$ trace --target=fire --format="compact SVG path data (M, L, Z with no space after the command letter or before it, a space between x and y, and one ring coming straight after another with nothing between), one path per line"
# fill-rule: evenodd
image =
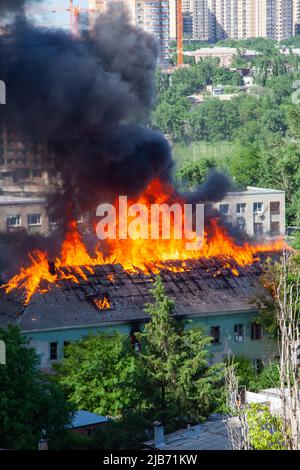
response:
M101 310L106 309L110 309L111 307L110 303L107 297L105 296L102 297L97 299L94 299L94 302L98 309L99 308Z
M47 252L35 251L28 255L31 263L28 267L22 267L19 272L6 284L2 287L7 294L16 290L25 291L25 303L28 303L32 296L37 291L43 293L48 286L62 279L68 279L77 283L82 279L86 281L87 277L81 266L93 273L93 266L104 264L111 264L120 263L127 271L141 271L145 273L159 273L163 268L174 272L183 271L188 268L185 262L191 259L195 260L217 258L223 261L223 267L231 270L233 275L238 276L237 265L242 266L249 265L258 259L260 253L280 251L284 248L284 241L278 240L273 242L254 245L247 243L240 245L236 244L226 231L219 223L218 219L212 219L205 231L202 247L196 251L186 250L186 239L177 239L173 236L168 239L140 239L138 226L136 232L136 237L123 239L105 240L105 256L102 247L98 246L93 254L89 253L77 228L76 222L72 222L61 248L60 256L55 259L55 273L50 274ZM174 203L185 204L178 197L171 186L167 184L163 184L158 180L154 180L137 200L129 203L145 204L149 208L151 204ZM150 223L148 228L150 236L152 228ZM174 261L182 261L180 266ZM72 272L68 270L72 266Z

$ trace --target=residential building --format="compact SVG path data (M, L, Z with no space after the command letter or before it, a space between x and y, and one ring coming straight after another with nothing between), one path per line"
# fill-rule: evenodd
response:
M73 267L65 267L66 274L76 276L78 283L69 278L59 280L54 284L43 282L43 289L37 289L27 305L22 305L23 291L7 295L0 289L0 325L4 326L10 323L17 323L23 332L28 337L40 356L42 369L50 368L52 363L63 358L65 345L89 334L100 332L108 333L119 332L128 335L128 340L135 349L139 350L139 345L135 337L135 333L142 330L149 317L143 306L152 300L153 275L129 272L120 265L97 265L92 269L82 266L84 277L78 277L78 270ZM233 271L221 261L214 260L185 262L188 269L179 272L162 270L160 274L168 295L175 301L174 317L183 324L185 328L202 327L206 333L212 337L211 352L215 361L223 360L229 354L236 356L245 356L254 361L268 361L278 355L277 347L261 325L255 323L259 311L252 301L257 297L264 297L266 293L259 281L260 270L257 265L242 267L235 264Z
M229 192L223 200L215 205L228 224L234 227L238 227L242 233L243 232L251 237L260 238L266 238L273 239L285 236L285 191L253 187L248 186L246 191L236 192Z
M228 38L237 39L241 39L259 37L268 37L280 40L290 37L295 33L295 24L297 24L299 17L299 0L193 0L193 39L212 41L216 41Z
M49 159L49 163L45 167L46 155L46 146L39 142L34 143L23 137L14 133L9 133L4 129L0 135L0 185L2 190L5 194L9 193L14 194L32 194L49 190L49 186L51 182L52 166Z
M206 47L192 51L185 51L184 55L195 58L195 62L197 63L206 58L215 58L219 60L219 65L222 67L230 67L234 59L238 54L239 52L237 48L223 47ZM252 58L250 57L256 57L263 54L257 51L245 50L240 51L241 56Z
M146 31L152 34L157 38L159 46L159 64L164 67L168 66L170 57L169 44L170 37L176 38L176 0L146 0L90 0L90 4L89 6L92 11L92 16L94 16L93 12L97 11L101 12L106 11L109 4L113 2L118 5L118 8L125 8L132 23L142 28ZM172 13L170 18L170 12Z
M22 230L26 230L29 234L38 233L45 235L48 235L50 231L50 226L49 219L46 212L46 201L44 198L32 197L18 197L14 196L0 195L0 233L9 233Z
M293 0L293 20L294 34L300 34L300 0Z

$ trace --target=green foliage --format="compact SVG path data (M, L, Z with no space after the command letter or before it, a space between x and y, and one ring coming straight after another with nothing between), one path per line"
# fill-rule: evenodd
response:
M171 316L174 309L174 302L167 297L162 281L158 276L152 293L156 302L147 305L146 310L152 320L146 324L145 329L141 336L145 345L140 358L150 385L157 392L153 396L153 403L158 419L164 421L173 417L183 416L198 420L204 417L214 408L220 388L222 373L222 364L209 367L208 362L208 349L210 342L210 338L204 336L201 329L195 328L184 330L183 325L175 321Z
M236 368L236 375L238 380L239 386L245 386L247 390L255 392L265 389L270 388L278 387L280 384L279 371L278 366L278 362L274 361L265 365L260 373L255 373L254 368L252 362L247 358L242 356L238 356L233 358L233 362Z
M0 339L6 343L7 364L0 366L0 447L10 449L37 449L39 439L43 436L41 431L45 430L47 438L50 442L55 439L57 435L62 435L65 431L65 426L71 423L73 406L66 403L63 392L59 386L51 381L38 370L39 359L34 350L28 346L28 341L20 332L19 328L11 326L6 329L0 329Z
M281 431L282 424L281 419L271 414L267 406L256 404L251 404L246 410L246 416L250 443L254 450L285 450L283 433Z
M105 415L114 416L120 415L124 409L129 409L142 406L143 400L137 389L137 362L135 354L126 335L116 334L110 335L98 333L84 338L77 342L71 343L67 348L67 356L61 363L56 366L59 383L64 387L69 398L78 408Z

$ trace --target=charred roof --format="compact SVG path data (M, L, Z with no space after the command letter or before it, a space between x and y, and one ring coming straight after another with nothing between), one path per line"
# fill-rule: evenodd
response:
M0 320L2 324L10 322L18 323L23 331L43 330L67 327L81 327L147 321L148 317L144 310L146 303L153 302L151 291L156 274L145 274L141 271L127 272L119 263L94 266L81 266L82 276L77 283L69 279L62 279L52 284L43 281L38 291L35 292L27 306L21 304L22 299L2 294ZM260 284L261 264L257 263L246 267L225 263L215 259L167 263L165 269L161 270L160 274L168 295L175 300L175 310L174 315L180 318L221 313L248 311L255 309L253 301L263 289ZM78 278L78 267L64 267L66 274L72 273Z

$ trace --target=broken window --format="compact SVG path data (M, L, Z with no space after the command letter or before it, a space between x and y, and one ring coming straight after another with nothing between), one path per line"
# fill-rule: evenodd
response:
M57 360L58 358L58 343L56 342L50 342L50 360Z
M278 222L271 222L270 229L271 229L270 231L271 235L279 235L280 233L280 223Z
M262 328L261 324L256 323L252 323L251 328L251 339L254 340L261 340L262 336Z
M254 223L254 235L262 235L263 233L263 223Z
M212 343L215 344L220 344L220 326L214 326L210 328L210 335L212 338Z
M253 212L256 213L261 213L263 210L263 203L261 202L254 202L253 205Z
M280 213L280 202L278 201L272 201L274 202L270 202L270 212L274 214L275 212L276 214Z
M220 204L219 209L220 213L223 215L228 215L229 213L229 204Z

